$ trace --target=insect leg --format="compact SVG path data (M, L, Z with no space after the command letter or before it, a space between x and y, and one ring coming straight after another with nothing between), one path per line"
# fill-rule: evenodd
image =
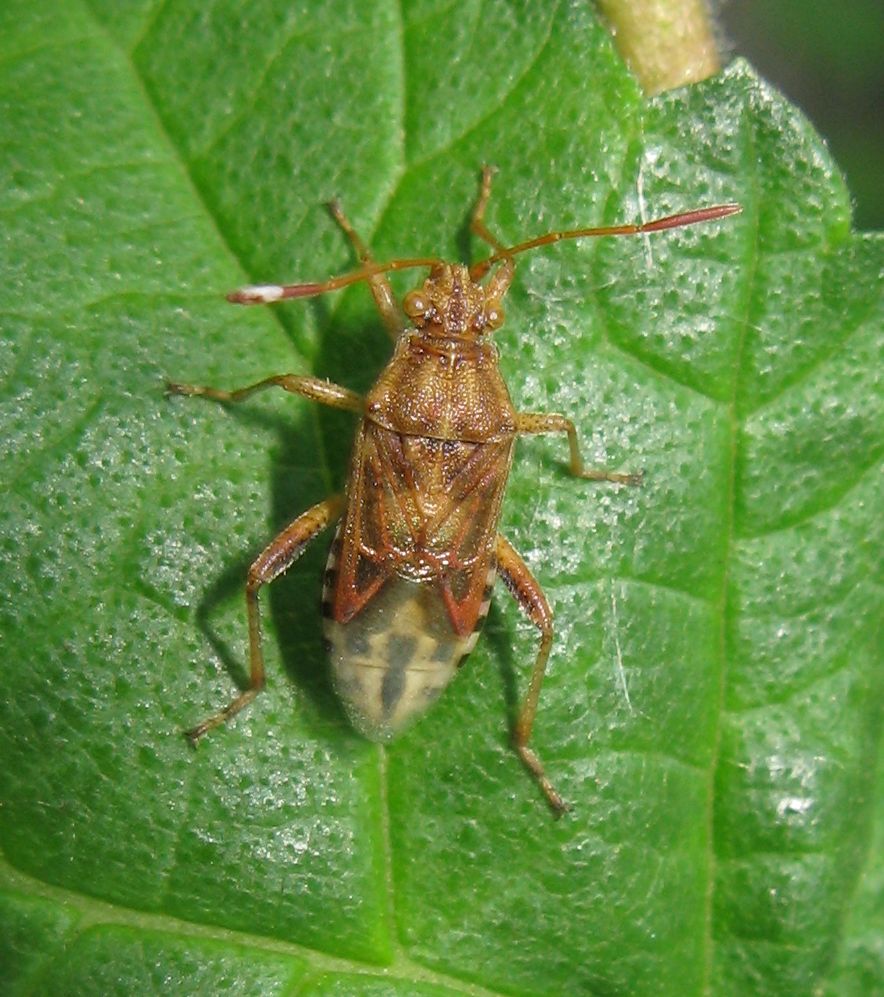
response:
M552 612L540 587L518 553L501 533L496 537L496 554L498 570L501 578L521 608L540 631L540 645L531 675L528 691L519 713L513 733L514 745L521 759L537 781L556 817L564 813L569 807L551 784L536 753L528 744L530 739L553 635Z
M336 494L307 510L278 535L265 549L250 567L246 588L246 597L248 617L250 670L249 685L224 708L184 733L194 745L208 731L230 719L251 702L263 688L265 680L258 595L260 587L272 581L287 570L298 558L307 546L320 532L338 519L344 507L343 495Z
M209 387L171 382L167 382L166 389L168 394L206 397L221 402L239 402L260 391L276 386L322 404L341 409L359 412L363 410L363 401L360 395L334 383L313 377L290 374L273 376L241 389L229 391Z
M517 432L521 434L538 434L556 432L567 432L570 451L570 470L573 475L590 480L601 480L624 484L637 485L642 483L642 472L633 473L611 472L603 470L585 468L579 448L577 433L573 422L561 415L542 413L518 413L516 417Z
M488 199L489 199L494 169L486 164L482 170L482 175L479 195L471 216L470 228L473 233L488 243L498 252L505 252L505 247L490 231L485 224L484 215Z
M392 338L396 340L406 325L397 303L391 285L384 274L374 274L368 278L370 289L384 324ZM354 247L360 261L363 265L375 262L369 250L355 231L337 200L329 203L329 210Z

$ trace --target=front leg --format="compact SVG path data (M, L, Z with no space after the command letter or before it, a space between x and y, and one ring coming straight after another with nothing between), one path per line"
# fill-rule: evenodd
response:
M388 333L395 342L407 326L397 302L388 278L382 273L376 273L367 278L376 306ZM335 200L328 205L332 215L355 248L360 262L363 266L371 265L376 262L368 248L363 242L344 213L339 202Z
M603 480L621 484L640 485L643 478L642 472L632 473L612 472L604 470L585 468L579 447L576 429L572 421L559 414L535 413L518 413L516 417L517 432L521 434L539 434L555 432L567 432L570 451L570 470L573 475L590 480Z
M258 590L285 572L300 556L306 547L320 532L338 519L344 508L343 496L336 494L319 503L302 514L270 543L250 567L246 588L249 640L250 676L249 685L226 706L184 733L193 745L210 730L233 717L252 701L264 686L265 679Z
M497 534L495 554L500 577L523 611L540 631L540 645L532 671L528 690L518 716L513 733L514 746L521 759L537 781L556 817L559 817L569 809L567 804L555 789L545 773L539 758L529 744L553 637L552 612L542 590L517 552L502 534Z

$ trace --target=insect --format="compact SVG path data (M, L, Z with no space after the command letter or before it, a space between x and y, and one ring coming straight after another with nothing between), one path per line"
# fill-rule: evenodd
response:
M649 233L726 217L741 210L737 204L715 205L640 224L551 232L506 248L487 228L484 217L493 171L485 166L470 231L492 247L491 255L470 267L433 258L401 258L382 263L374 259L336 202L329 207L361 262L355 271L317 283L249 286L227 296L232 303L251 304L315 296L364 280L395 346L391 360L365 398L344 387L309 376L280 374L234 391L169 382L169 394L199 396L226 403L238 402L273 386L360 416L346 491L327 498L300 515L271 542L250 567L246 586L250 671L249 684L228 705L185 733L192 743L248 706L265 684L258 590L288 570L318 533L338 523L327 562L322 601L324 628L335 686L353 726L372 740L388 741L427 709L451 680L476 643L498 576L539 632L540 641L524 700L513 727L513 746L558 817L568 807L547 776L530 741L553 634L553 614L542 590L516 550L497 528L516 437L524 434L565 433L570 447L570 473L582 479L637 485L641 475L585 468L574 423L563 415L516 411L499 371L497 350L489 336L504 323L503 305L518 254L565 239ZM401 313L386 273L428 267L427 279L404 297Z

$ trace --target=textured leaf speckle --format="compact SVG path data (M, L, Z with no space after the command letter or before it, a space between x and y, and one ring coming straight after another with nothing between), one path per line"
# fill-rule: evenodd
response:
M8 6L0 18L0 188L3 192L0 384L4 486L0 542L6 597L0 611L5 683L0 703L0 844L3 850L0 955L7 993L644 994L871 992L884 978L874 901L882 874L872 810L883 702L875 626L879 613L881 240L849 231L849 195L822 142L803 118L741 63L705 83L645 102L588 5L471 4L151 2L93 3ZM522 258L497 342L517 406L569 414L594 465L645 471L641 490L590 485L567 476L563 440L520 442L502 526L544 586L556 614L557 635L536 727L537 748L574 812L555 824L508 746L508 728L532 658L535 635L500 589L480 647L446 695L423 722L386 750L350 732L328 684L317 609L325 551L321 543L265 595L269 686L252 708L190 752L179 732L226 701L247 667L241 590L249 560L289 520L342 482L353 422L284 396L227 408L162 395L164 378L236 387L273 373L309 371L364 391L388 350L365 288L271 309L232 309L222 293L246 282L319 279L353 266L348 247L321 206L337 195L378 256L470 253L466 224L483 162L499 167L487 222L508 243L554 228L637 220L720 201L740 201L741 216L656 237L561 244Z

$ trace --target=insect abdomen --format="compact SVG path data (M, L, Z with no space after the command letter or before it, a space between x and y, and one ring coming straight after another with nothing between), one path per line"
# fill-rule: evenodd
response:
M460 637L452 628L441 596L435 586L393 576L351 621L342 624L326 615L324 623L335 688L355 729L371 740L387 741L420 716L438 697L456 673L458 666L475 645L487 608L482 612L472 633Z

